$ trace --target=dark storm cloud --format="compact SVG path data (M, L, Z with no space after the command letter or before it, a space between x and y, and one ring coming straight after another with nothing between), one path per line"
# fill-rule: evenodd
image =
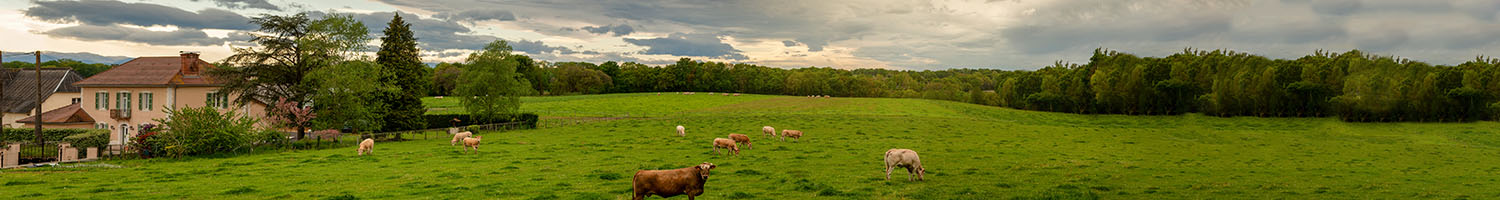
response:
M441 18L450 20L454 20L472 22L492 20L499 21L515 21L516 19L515 15L510 11L495 9L477 9L473 10L466 10L461 12L435 15L436 18Z
M127 27L116 25L105 26L83 25L79 26L60 28L42 33L54 37L69 38L88 41L113 40L148 44L155 45L222 45L225 39L208 37L202 30L181 28L174 31L154 31L138 28Z
M455 22L422 17L415 14L402 12L400 14L405 22L411 25L413 33L422 49L433 51L439 51L452 49L473 50L481 49L490 42L502 39L494 36L475 34L466 26ZM380 34L391 20L397 13L393 12L377 12L373 13L339 13L351 15L355 19L365 24L372 34ZM507 40L515 51L531 53L541 53L554 52L567 54L576 52L566 47L546 45L539 41L517 40ZM316 18L327 14L320 12L313 12L310 16Z
M101 26L119 24L125 24L143 26L168 25L196 29L222 29L245 30L256 28L249 23L249 19L239 14L219 9L205 9L195 13L172 7L162 5L146 3L127 3L116 1L34 1L35 6L22 11L26 16L46 21L68 23L77 22L85 24Z
M629 43L648 48L638 54L721 56L746 55L729 45L781 41L784 47L805 46L809 52L820 52L830 45L840 45L842 51L827 54L853 53L855 58L884 61L896 65L980 66L1041 66L1057 61L1085 61L1087 49L1102 47L1154 56L1169 54L1185 47L1224 48L1276 57L1299 56L1317 49L1351 49L1388 50L1381 52L1444 62L1443 55L1495 54L1498 31L1488 28L1500 24L1500 1L1486 0L1411 1L1407 0L1189 0L1170 1L1136 0L1087 1L1079 0L1033 1L996 0L973 2L882 1L805 1L783 0L738 1L669 1L531 0L498 1L458 0L435 3L417 0L379 0L398 7L442 13L455 13L480 9L505 9L528 18L518 19L543 35L581 38L580 31L604 34L603 27L580 28L577 24L628 24L634 27L653 27L649 30L633 30L632 34L670 35L651 39L624 39ZM700 35L732 37L735 41L708 40ZM677 33L703 33L692 38ZM1395 26L1395 30L1378 26Z
M634 32L634 28L629 25L621 24L619 25L593 26L588 26L579 28L590 33L597 34L604 34L613 33L613 36L619 36L628 35Z
M267 0L213 0L215 4L221 7L232 9L240 9L251 8L268 10L277 11L281 11L281 8L279 6L272 4ZM196 2L200 0L192 0Z
M1348 15L1353 13L1362 6L1362 2L1359 0L1320 0L1316 1L1312 1L1312 9L1319 13L1335 15Z
M696 56L740 60L749 59L739 51L723 41L716 35L710 34L695 34L673 33L666 37L647 39L637 39L625 38L625 42L640 46L648 47L649 48L641 53L646 54L661 54L679 56Z
M1144 6L1131 1L1112 1L1107 3L1091 3L1087 2L1049 7L1045 10L1039 9L1036 13L1045 13L1030 17L1031 23L1003 30L1000 34L1016 48L1029 53L1050 53L1076 47L1097 47L1102 43L1122 41L1169 41L1189 39L1202 35L1226 32L1231 29L1232 16L1222 12L1216 12L1213 8L1220 5L1204 4L1197 8L1165 11L1175 13L1163 15L1163 10L1130 9L1125 7ZM1141 3L1145 6L1166 6L1150 3Z

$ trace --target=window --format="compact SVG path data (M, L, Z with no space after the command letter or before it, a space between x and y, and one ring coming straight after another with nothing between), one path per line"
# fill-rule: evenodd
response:
M154 109L152 107L154 98L154 94L149 92L143 92L138 94L139 98L139 102L138 109L141 110L150 110Z
M223 93L215 92L210 92L207 94L207 98L206 102L207 106L211 106L217 108L228 108L230 103L228 99L228 95Z
M95 104L96 102L95 108L98 110L104 110L108 109L108 102L109 97L108 93L104 91L101 91L96 93L96 98Z
M72 104L77 104L81 103L81 98L72 98L70 99Z
M213 92L208 92L208 107L221 108L229 108L229 95L225 95L225 93Z
M129 110L131 106L131 93L129 92L119 92L117 98L117 100L116 109L125 110Z

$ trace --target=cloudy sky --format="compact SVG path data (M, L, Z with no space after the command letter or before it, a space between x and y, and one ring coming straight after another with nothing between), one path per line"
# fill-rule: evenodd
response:
M490 41L504 38L518 51L546 61L631 61L652 64L671 63L679 57L780 67L809 67L923 69L968 68L1036 69L1057 61L1085 63L1092 49L1101 47L1148 56L1163 56L1189 48L1234 50L1278 58L1295 58L1320 49L1338 51L1354 49L1441 64L1457 64L1481 55L1499 55L1500 25L1500 0L1118 0L1106 1L1084 0L797 0L609 1L575 0L389 0L358 1L214 0L35 1L7 0L0 4L0 51L29 51L82 52L108 56L140 56L173 55L182 50L203 52L203 58L214 60L229 56L232 47L242 47L254 27L246 21L262 14L286 14L300 12L352 14L378 34L394 14L399 13L412 24L427 62L455 62Z

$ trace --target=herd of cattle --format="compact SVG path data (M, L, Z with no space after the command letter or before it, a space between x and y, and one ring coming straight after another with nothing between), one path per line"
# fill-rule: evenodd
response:
M711 170L717 166L707 161L696 166L678 169L662 170L639 170L634 174L632 183L633 199L640 200L652 195L660 196L666 198L681 195L687 195L689 200L693 199L704 192L703 186L707 182ZM924 179L925 171L916 152L909 149L889 149L884 155L886 177L889 181L892 170L898 167L908 169L908 181ZM712 145L716 156L720 149L726 149L725 154L739 155L740 151L739 145L743 144L748 149L754 149L750 137L744 134L730 133L727 138L714 138ZM762 129L763 135L783 141L787 138L792 138L796 143L803 135L803 131L784 129L778 134L772 126L764 126ZM679 137L686 136L686 127L679 125L675 129Z
M632 185L635 200L643 199L648 196L654 195L666 198L685 194L691 200L700 195L704 192L703 187L708 179L710 171L717 167L708 161L692 167L666 170L639 170L634 174ZM908 173L908 181L917 180L924 180L925 171L916 152L909 149L890 149L884 153L886 180L890 179L891 172L896 168L905 168ZM740 152L739 145L743 144L748 150L753 148L750 137L744 134L730 133L727 138L714 138L712 145L716 156L720 148L725 149L725 154L738 156ZM469 131L461 131L457 128L449 128L448 133L453 136L449 146L463 143L463 153L467 153L471 149L477 154L482 136L475 136ZM775 138L784 142L786 138L790 138L797 143L803 135L803 131L784 129L778 134L772 126L762 126L762 133L769 138ZM374 139L366 139L359 143L357 151L359 155L373 154ZM675 129L679 137L686 137L686 127L679 125ZM691 91L681 94L692 95Z

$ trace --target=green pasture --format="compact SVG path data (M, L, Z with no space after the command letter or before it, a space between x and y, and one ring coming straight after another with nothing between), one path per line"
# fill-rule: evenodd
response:
M717 165L701 199L1323 199L1500 198L1500 135L1500 125L1493 122L1461 123L1346 123L1330 118L1223 118L1198 115L1156 116L1086 115L1025 111L935 100L870 98L816 98L759 95L737 96L638 93L624 94L523 98L522 111L540 113L544 118L613 117L609 120L530 130L477 133L485 138L479 154L463 154L445 138L376 143L374 156L356 156L354 146L318 150L266 151L236 156L91 162L73 166L0 171L0 198L31 199L479 199L630 199L630 177L636 170L682 168L709 161ZM905 170L898 170L886 181L881 155L890 148L906 148L918 151L928 172L926 181L908 182ZM713 154L709 141L733 133L750 134L755 146L736 157ZM801 130L806 134L801 142L775 140L759 134L761 126ZM462 108L454 98L424 99L431 113L460 113ZM676 136L675 125L687 126L687 137ZM121 168L96 167L100 164L117 165Z

